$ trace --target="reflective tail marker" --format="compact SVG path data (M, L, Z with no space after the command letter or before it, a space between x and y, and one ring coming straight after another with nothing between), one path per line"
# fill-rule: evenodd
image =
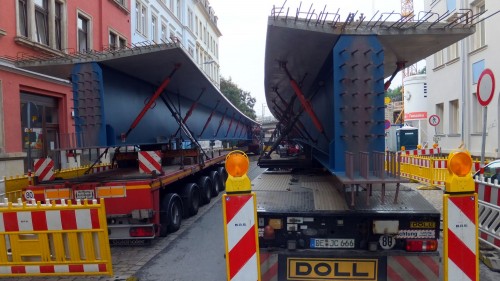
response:
M227 194L224 194L222 199L224 227L227 280L231 281L246 280L261 280L260 273L260 267L258 237L258 229L256 224L257 218L255 193L251 192L251 185L247 173L249 166L248 156L240 151L234 151L227 155L225 164L228 177L226 184L226 190Z

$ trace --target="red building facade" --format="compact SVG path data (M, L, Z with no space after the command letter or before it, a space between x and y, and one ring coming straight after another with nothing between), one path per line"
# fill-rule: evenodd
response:
M41 59L47 56L61 56L78 52L99 51L123 47L129 43L131 31L130 22L130 0L96 0L90 1L68 0L3 0L0 12L0 177L22 174L28 170L34 159L42 157L51 157L58 163L61 153L57 150L64 138L74 133L74 125L72 117L73 102L70 81L48 76L16 67L17 60Z

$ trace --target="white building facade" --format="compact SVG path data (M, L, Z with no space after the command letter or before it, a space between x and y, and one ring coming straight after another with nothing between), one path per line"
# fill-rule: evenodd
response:
M132 44L155 44L173 42L180 43L193 60L205 73L216 86L220 88L219 45L219 37L222 35L217 26L217 17L208 0L131 0L131 12Z
M479 103L477 97L477 86L480 75L484 69L490 68L499 80L500 78L500 57L498 53L500 49L500 41L495 26L500 23L500 15L495 15L475 25L476 33L440 51L426 59L428 95L427 101L428 115L438 114L441 121L437 127L428 126L427 134L431 143L434 136L438 141L440 146L445 153L455 150L463 143L473 156L481 156L483 120L483 108ZM453 11L448 19L451 24L456 17L460 17L465 11L470 10L469 19L474 19L474 15L487 11L479 18L483 18L500 9L500 1L496 0L425 0L425 10L431 10L442 15L447 11ZM493 98L487 109L485 156L492 158L500 158L499 150L500 144L500 131L499 127L500 113L499 85L498 82ZM476 18L473 23L479 22Z

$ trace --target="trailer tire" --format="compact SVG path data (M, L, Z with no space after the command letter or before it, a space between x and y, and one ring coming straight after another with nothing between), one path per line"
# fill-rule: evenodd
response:
M212 197L216 197L222 189L222 182L218 172L214 170L209 173L210 178L212 181L212 191L211 193Z
M182 191L183 204L185 207L185 211L182 213L186 216L184 217L192 216L196 215L198 212L200 204L200 189L198 185L194 183L187 183L184 187Z
M182 219L182 199L177 194L173 193L169 193L164 196L161 203L160 222L160 230L159 237L165 237L170 232L175 232L180 228Z
M222 183L221 187L221 191L225 190L226 180L227 182L228 175L225 168L221 166L222 167L218 167L217 170L221 179L221 183Z
M198 181L198 186L200 187L201 193L201 197L200 195L202 205L203 204L207 204L210 203L212 195L212 182L209 176L202 176Z

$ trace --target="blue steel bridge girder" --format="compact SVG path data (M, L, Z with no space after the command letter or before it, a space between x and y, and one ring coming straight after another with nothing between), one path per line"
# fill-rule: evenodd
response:
M376 35L366 36L355 36L345 35L340 37L333 50L333 106L332 110L334 123L334 139L330 142L329 169L336 172L345 172L346 168L345 157L345 152L351 152L356 156L361 152L384 151L385 144L384 123L384 50Z

